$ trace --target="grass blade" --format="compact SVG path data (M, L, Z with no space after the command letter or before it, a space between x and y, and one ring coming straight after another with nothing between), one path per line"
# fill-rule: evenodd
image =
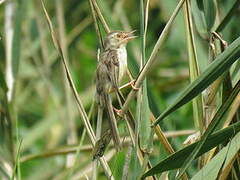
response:
M215 23L216 14L216 10L215 3L213 0L203 0L203 9L205 17L206 24L207 26L207 30L210 31Z
M56 36L56 34L53 28L52 22L51 21L44 4L42 0L41 1L42 5L47 21L52 38L54 45L60 56L66 72L67 79L68 81L77 103L79 112L82 118L86 129L89 137L90 137L92 145L94 145L96 140L93 130L90 124L89 120L85 111L82 103L79 97L75 86L72 79L69 68L68 69L67 63L63 55L63 53L60 45ZM111 179L115 179L112 177L112 173L107 163L104 158L99 159L101 163L108 178L109 177Z
M185 0L181 0L178 4L173 13L171 17L166 25L159 38L156 44L155 45L153 50L146 64L145 64L138 77L135 84L136 88L139 88L149 71L151 70L152 66L156 59L156 57L160 48L161 48L170 30L170 28L173 23L183 4ZM122 113L124 113L127 109L131 101L136 94L136 90L132 90L129 94L124 104L122 109Z
M168 115L194 98L198 95L212 83L219 77L227 70L229 69L232 64L236 61L237 61L240 56L240 38L239 36L221 55L217 56L213 63L211 63L207 69L192 83L187 87L183 91L173 104L170 106L159 116L154 124L155 125L159 123L162 120Z
M230 21L230 20L236 11L239 6L240 1L238 0L236 0L236 1L233 5L232 7L224 18L218 26L217 25L216 32L222 32L223 30Z
M239 139L240 137L240 133L238 133L218 154L205 166L192 178L192 180L211 179L217 179L218 175L222 168L223 162L224 164L223 169L228 168L229 170L229 166L228 165L232 163L232 161L237 154L240 148L240 143ZM225 160L225 164L224 162Z
M147 172L144 174L142 178L167 171L179 168L181 168L182 165L184 161L199 143L199 141L197 142L192 144L184 148L163 160ZM240 131L240 123L238 122L222 130L220 130L216 132L208 137L205 143L200 150L197 155L196 158L207 152L218 145L228 140Z
M189 0L186 0L184 8L185 22L187 37L189 63L190 79L192 83L199 75L200 75L198 62L196 49L195 40L193 29L192 19L191 12L191 8ZM194 123L196 128L203 130L203 113L202 98L201 93L199 96L192 100L193 108Z
M201 138L201 139L198 145L195 147L193 151L186 160L185 160L181 170L180 169L179 175L178 177L182 176L185 171L190 165L197 155L204 144L209 135L211 134L219 123L221 119L224 115L228 109L231 105L234 100L238 95L240 91L240 81L239 81L234 88L231 94L224 104L222 105L216 113L214 117L209 125L207 129Z

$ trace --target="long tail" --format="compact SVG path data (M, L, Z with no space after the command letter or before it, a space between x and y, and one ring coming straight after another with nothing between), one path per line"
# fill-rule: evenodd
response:
M107 110L109 117L109 123L112 134L115 147L117 151L120 150L120 138L117 126L117 122L115 117L112 105L111 99L109 94L104 94L104 99Z

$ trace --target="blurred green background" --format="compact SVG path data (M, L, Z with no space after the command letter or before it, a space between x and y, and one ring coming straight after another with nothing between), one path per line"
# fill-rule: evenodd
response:
M90 141L88 135L82 140L82 145L76 165L72 168L74 155L70 156L58 154L26 161L23 158L33 154L49 152L53 150L75 151L83 135L84 126L76 108L76 103L69 88L60 59L54 47L40 1L34 0L10 1L13 5L13 16L11 20L14 31L13 50L13 69L15 78L13 100L10 106L14 114L13 119L18 120L13 123L13 133L16 140L14 150L18 149L21 140L20 155L23 161L20 166L22 179L26 180L39 179L64 179L72 172L71 179L84 179L84 175L90 177L91 171L91 154ZM86 111L88 113L95 96L95 73L97 62L97 50L99 46L88 1L84 0L74 0L70 1L62 0L49 0L45 3L57 34L61 37L62 30L65 37L66 58L75 84ZM183 13L180 12L163 47L158 54L157 60L147 78L148 97L151 110L156 117L173 102L179 93L189 82L189 69L185 27ZM106 20L112 30L136 30L136 36L140 33L139 1L115 0L99 0L99 5ZM177 0L150 0L149 17L146 45L146 57L148 58L158 38L177 4ZM193 118L192 103L188 104L168 116L160 125L164 131L195 130ZM202 19L198 17L196 1L192 0L196 38L197 53L199 61L200 72L204 71L208 63L208 43L206 39L202 38L205 32L200 24ZM6 45L7 39L6 26L8 1L0 4L0 32L1 36L0 47L0 69L6 77ZM135 79L139 71L140 57L140 37L127 45L128 55L128 65ZM227 42L231 42L240 35L239 16L234 15L222 35ZM127 149L111 158L110 165L116 177L121 177L124 160ZM11 154L8 147L11 143L7 136L9 129L1 130L2 135L1 144L3 148L0 152L5 162L11 162ZM231 0L217 0L219 17L224 17L235 1ZM152 157L153 164L164 158L167 154L160 143L155 142ZM175 150L182 148L186 135L169 139ZM96 127L96 109L94 109L91 123ZM103 171L100 171L100 178L105 179ZM125 97L130 89L123 90ZM125 127L121 126L121 131L124 135ZM106 36L102 27L101 32ZM195 171L192 169L190 173Z

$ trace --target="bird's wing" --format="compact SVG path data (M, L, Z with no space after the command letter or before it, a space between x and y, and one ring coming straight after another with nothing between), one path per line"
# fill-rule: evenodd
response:
M98 100L100 105L104 107L103 96L101 95L108 93L109 89L109 85L111 80L109 76L109 71L104 59L106 59L105 56L105 54L102 54L100 57L100 59L97 67L96 76L96 86L97 100Z
M118 86L119 72L119 62L117 54L117 51L113 50L114 51L110 51L108 56L109 58L108 57L109 65L109 77L111 81L112 85L114 89L117 89L119 85Z

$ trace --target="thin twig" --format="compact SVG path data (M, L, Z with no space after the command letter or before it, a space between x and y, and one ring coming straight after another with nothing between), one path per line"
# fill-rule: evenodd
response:
M76 150L75 153L76 151L76 159L75 157L73 165L70 169L69 172L67 177L69 177L66 179L71 179L73 173L76 168L77 162L78 159L79 161L79 157L80 151L83 151L83 145L82 147L86 134L86 129L85 127L82 133L82 135ZM91 148L89 149L92 149L92 146L87 146Z
M123 1L125 0L121 0L121 3L116 3L116 5L114 6L118 7L114 11L119 19L122 25L124 30L127 31L131 31L132 29L132 27L131 27L128 19L124 10L122 6L123 6ZM132 52L135 59L138 64L140 63L140 55L141 55L139 47L133 42L131 42L130 44L129 42L130 49L131 47L131 52ZM134 78L130 77L131 80L134 80L132 79ZM129 73L131 72L128 69ZM130 75L131 77L131 74Z
M135 83L135 87L138 88L140 87L147 74L148 74L151 69L153 64L156 60L157 55L159 51L162 46L165 39L175 18L180 10L185 0L181 0L178 4L172 15L169 20L161 34L156 44L155 45L153 50L147 62L141 71ZM136 91L134 90L132 90L129 94L123 106L121 114L125 113L128 108L130 104L130 103L135 96L136 95Z
M12 54L13 36L14 32L13 21L14 8L14 4L13 0L10 0L6 2L5 17L5 27L6 45L6 81L8 88L8 89L7 95L9 103L12 99L14 82L13 68L12 65Z
M64 67L62 66L62 78L64 86L64 93L66 104L66 113L64 116L66 120L65 120L68 127L69 133L68 132L67 143L69 144L73 144L77 143L77 139L76 126L72 111L71 104L72 104L71 100L70 87L68 86L68 82L66 76L65 77ZM63 0L55 0L56 10L57 21L59 26L59 38L61 47L62 47L63 55L65 58L67 63L68 62L69 62L68 50L66 37L65 28L64 12L63 7ZM74 155L68 155L66 159L66 167L70 167L73 165L75 157Z
M123 171L122 180L127 180L128 178L129 170L129 166L131 158L132 150L133 148L131 144L129 144L128 150L127 154L125 158L125 163L124 164Z
M95 29L98 37L99 42L101 49L102 51L104 47L103 40L100 30L99 25L97 21L96 13L94 9L92 0L89 0L90 7L91 9L92 15L94 22Z
M83 175L88 173L91 173L92 172L92 168L91 163L86 170L88 172L85 173L82 171L80 171L74 175L71 179L72 180L77 180L82 179ZM116 153L115 149L111 149L113 150L108 151L108 153L106 153L105 157L107 161L108 161L113 158ZM113 178L112 176L111 178Z
M145 170L149 162L148 155L150 153L152 146L151 146L153 142L153 136L154 134L150 126L151 122L150 123L149 117L150 113L148 100L147 95L147 81L146 78L143 82L143 86L139 89L137 97L137 110L136 137L136 141L137 143L139 138L139 146L142 151L143 157L144 159L142 164L141 165L141 175ZM141 49L141 58L140 69L142 69L144 64L146 63L146 58L145 54L146 42L147 29L148 19L148 8L149 2L148 0L145 9L144 6L144 1L140 0L140 29ZM144 136L140 134L143 129L145 130ZM144 112L145 114L141 113Z
M80 146L79 145L63 147L59 147L55 149L45 152L37 154L26 155L22 157L21 156L20 162L22 163L35 159L42 158L46 158L54 156L63 155L67 154L74 153L78 152L78 148L80 152L81 151L92 151L92 145L88 144L86 145L78 147ZM168 131L163 133L165 137L170 138L184 136L192 134L196 132L195 130L182 130L180 131ZM125 142L123 144L123 146L127 145L131 142L131 138L125 136L124 141L122 137L121 142ZM158 140L158 133L157 136L154 136L154 141ZM110 149L111 148L114 146L111 142L109 145ZM82 136L84 136L84 132L83 131ZM83 138L81 138L80 142L81 142Z
M96 140L94 133L88 118L83 106L83 105L79 97L75 86L71 77L71 75L66 62L65 58L64 58L62 50L58 41L56 38L56 35L54 29L44 4L42 0L41 0L42 6L48 23L49 29L51 33L52 38L54 45L58 52L60 56L65 69L67 78L72 91L76 100L78 107L77 105L80 114L82 118L86 129L89 137L90 137L93 146L95 144ZM100 158L100 161L106 174L109 179L113 179L111 171L104 157Z
M190 78L191 82L195 80L199 75L200 74L198 62L197 53L195 42L195 37L194 37L192 17L191 10L191 5L189 0L186 0L184 6L184 17L186 30L187 44L188 51ZM202 97L200 94L198 97L192 100L193 111L194 123L196 128L199 129L200 129L201 133L203 130L203 106Z
M106 22L106 21L103 16L96 1L97 0L91 0L95 9L96 12L104 28L106 33L112 32L111 31L107 23Z
M226 26L229 22L231 22L230 20L234 13L236 12L237 8L239 8L240 1L238 0L236 0L232 7L228 12L226 16L225 16L221 22L217 27L215 31L218 32L222 32L222 31Z
M13 58L12 51L13 45L14 27L13 22L14 8L15 2L12 0L10 0L6 2L5 11L4 10L5 16L5 21L4 28L6 40L6 58L5 75L7 88L8 88L7 92L6 103L11 103L11 102L13 98L14 85L15 79L14 81L13 66ZM10 177L13 173L13 169L12 165L14 163L15 159L15 147L13 133L14 123L15 118L13 118L13 113L8 113L10 114L5 117L8 124L8 132L10 149L8 150L11 152L12 158L11 156L11 161L6 163L6 165L12 164L10 166L5 166L8 167L6 170L7 173ZM17 124L16 126L17 121L15 121L15 126L17 131ZM18 131L16 134L18 139Z
M92 15L94 22L95 29L97 34L100 46L100 51L103 51L104 47L103 39L102 36L97 19L96 14L96 8L94 8L93 1L91 0L89 0L90 7L91 9ZM98 108L97 124L96 129L96 137L97 141L99 140L101 136L102 126L103 110L102 108ZM96 180L97 179L98 169L98 161L99 160L95 159L92 164L93 168L92 175L92 180ZM98 59L98 63L99 61L99 53L97 57Z

